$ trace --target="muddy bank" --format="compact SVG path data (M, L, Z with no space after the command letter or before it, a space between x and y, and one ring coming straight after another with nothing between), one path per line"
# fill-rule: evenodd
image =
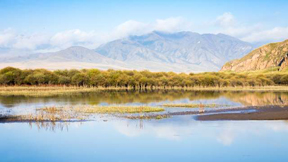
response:
M198 115L196 117L197 120L205 121L214 120L288 120L288 106L279 106L274 105L270 106L261 106L245 107L245 111L232 112L226 111L227 110L218 113ZM252 112L250 111L253 110Z

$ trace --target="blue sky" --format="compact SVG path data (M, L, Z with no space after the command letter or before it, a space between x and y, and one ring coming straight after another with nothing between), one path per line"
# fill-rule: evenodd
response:
M288 15L287 9L288 5L288 1L280 0L249 0L216 0L197 1L179 0L147 0L143 1L121 0L102 1L68 0L0 0L0 47L5 48L11 48L37 50L45 48L58 49L65 48L72 45L82 45L90 48L94 48L101 44L111 40L121 38L132 34L141 35L156 30L171 32L175 32L185 30L202 33L224 33L252 43L280 41L288 38L288 23L287 19Z

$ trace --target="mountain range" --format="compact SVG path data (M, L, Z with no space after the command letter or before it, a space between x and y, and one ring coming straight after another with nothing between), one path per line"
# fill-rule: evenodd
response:
M89 49L78 46L74 46L67 49L56 52L44 53L38 53L26 55L22 55L13 57L0 57L0 68L11 66L22 68L36 68L57 69L74 68L78 69L82 68L115 69L131 69L140 70L163 71L186 72L194 72L217 71L228 61L242 57L246 54L253 50L253 45L230 36L222 34L201 34L190 32L186 32L168 33L156 31L140 36L131 36L106 43L95 49Z

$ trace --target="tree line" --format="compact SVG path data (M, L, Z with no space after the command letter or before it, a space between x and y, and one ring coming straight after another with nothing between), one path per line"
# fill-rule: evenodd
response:
M111 87L128 88L138 89L169 88L180 87L184 88L195 87L221 87L256 86L279 85L288 85L288 73L275 72L263 73L244 73L222 72L189 73L189 74L184 73L164 72L151 72L146 70L142 71L128 70L108 70L88 69L78 70L74 69L68 70L59 70L51 71L44 69L37 69L33 70L29 69L22 70L17 68L7 67L0 70L0 85L5 86L10 86L33 85L40 86L47 85L70 86L104 87L107 88Z

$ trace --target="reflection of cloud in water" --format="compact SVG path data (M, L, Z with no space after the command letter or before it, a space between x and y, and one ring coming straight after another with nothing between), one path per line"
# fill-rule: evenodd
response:
M196 122L192 120L184 125L171 122L171 123L156 121L144 121L143 128L141 128L141 125L140 120L131 121L127 120L128 121L119 122L115 122L117 123L113 124L116 130L122 134L127 136L130 137L136 137L142 135L152 135L161 138L172 140L180 140L182 135L188 135L192 133L193 131L193 127L188 127L194 124ZM189 126L186 125L188 124Z
M266 124L267 128L268 128L276 132L288 132L288 121L282 121L284 122L280 124L278 123L268 123Z
M143 129L140 128L139 120L128 121L130 120L118 122L113 123L113 125L118 132L124 135L129 137L148 136L152 136L169 140L180 140L184 138L189 138L192 136L197 136L197 138L206 139L213 139L224 146L230 146L234 144L237 139L244 138L249 138L253 136L259 137L268 132L278 132L282 131L288 132L288 123L281 121L229 121L207 122L202 122L191 120L183 120L179 122L172 121L166 120L168 121L144 121L143 125Z
M221 143L226 146L230 146L235 140L236 139L241 136L251 135L252 134L257 136L261 136L266 133L265 132L265 131L280 132L288 132L288 122L286 121L241 121L237 122L233 121L228 121L228 123L226 122L222 125L223 129L217 136L217 141Z
M218 135L217 136L217 141L221 143L226 146L229 146L233 143L235 136L234 132L230 129L226 129L228 130L225 130Z

